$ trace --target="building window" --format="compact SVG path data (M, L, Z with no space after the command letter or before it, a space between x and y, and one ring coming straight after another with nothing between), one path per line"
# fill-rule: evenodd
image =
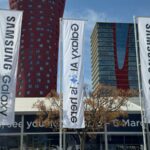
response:
M40 53L40 49L37 49L36 52L37 54Z
M23 72L24 70L24 68L21 68L20 71Z
M40 21L36 24L41 25L43 23Z
M28 7L31 8L32 8L32 4L29 4Z
M43 44L40 44L39 47L42 48L43 48Z
M20 48L23 49L24 47L22 44Z
M22 87L22 85L19 85L19 89L23 88Z
M28 74L27 72L27 76L30 77L31 75L30 71Z
M36 64L39 65L40 63L39 59L38 61L37 59Z
M31 11L30 9L30 13L33 13L32 9Z
M42 27L37 27L36 30L39 31L43 31L45 29Z
M19 73L18 78L21 78L21 74L20 75Z
M49 43L51 41L47 39L47 43Z
M43 95L43 91L40 91L40 95Z
M49 62L45 62L45 65L48 66L49 64Z
M31 79L29 77L27 81L30 83L31 83Z
M41 40L41 38L39 38L38 37L37 42L40 42Z
M30 88L32 88L32 84L28 84L28 88L32 89Z
M40 71L43 71L45 69L42 67L40 67Z
M50 50L52 48L50 44L49 47Z
M46 74L46 77L50 77L50 74Z
M50 80L47 80L48 85L50 82Z
M31 22L28 22L29 27L31 24Z
M40 59L41 57L41 55L38 55L37 58Z
M21 55L24 54L24 50L21 50L20 53Z
M40 32L40 36L43 36L45 34L41 33Z
M53 10L54 9L53 6L49 7Z
M32 44L30 44L29 47L32 48L35 46Z
M18 93L18 96L22 96L20 95L22 94L20 90Z
M30 19L33 20L34 18L34 16L30 16Z
M35 74L37 75L35 76L41 76L41 73L39 72Z
M46 84L45 89L48 89L50 87L47 85Z
M19 83L22 84L23 84L23 80L21 79L19 79Z
M40 8L43 6L39 5L36 7Z
M29 95L30 93L29 89L26 94Z
M41 78L39 78L38 77L37 82L41 82Z
M32 55L29 55L28 59L31 60L32 59Z
M20 67L23 67L24 65L24 63L22 61L20 64Z
M33 71L33 67L31 65L30 70L31 71Z
M35 88L38 89L39 87L38 83L37 85L36 83Z
M50 17L50 21L53 21L53 19L54 18Z
M48 28L46 30L50 32L52 32L52 29Z
M33 62L31 61L28 63L31 65L33 65Z
M40 16L40 19L44 19L44 16Z

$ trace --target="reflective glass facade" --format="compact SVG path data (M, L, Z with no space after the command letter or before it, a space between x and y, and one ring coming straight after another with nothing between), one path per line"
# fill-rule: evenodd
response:
M51 125L50 126L46 128L42 123L37 126L35 122L34 122L37 116L33 114L27 115L21 115L17 114L15 118L15 121L13 125L5 126L0 126L0 150L59 150L59 123L55 126ZM107 139L108 149L111 150L143 150L143 142L141 122L141 115L139 114L129 114L129 118L123 118L117 119L112 122L112 124L107 124L106 126L106 130L104 133L104 129L102 129L96 132L89 132L86 134L85 141L85 146L84 150L104 150L105 148L105 138L107 134ZM65 138L65 150L80 150L80 139L79 134L75 131L77 130L67 130L64 135L63 138ZM121 125L120 121L123 121Z
M136 54L135 45L134 28L133 24L121 23L96 23L95 27L91 36L91 48L92 70L92 81L94 92L97 88L100 83L103 84L115 86L118 88L129 89L127 88L132 88L137 89L138 87L137 71L136 62Z

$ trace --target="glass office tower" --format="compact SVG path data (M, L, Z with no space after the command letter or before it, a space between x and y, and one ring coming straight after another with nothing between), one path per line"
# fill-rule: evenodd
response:
M95 27L91 36L91 48L92 70L92 79L93 89L95 92L99 84L102 84L114 86L118 88L127 89L132 88L137 89L138 87L137 69L136 64L136 54L135 45L134 28L133 24L123 23L96 23Z

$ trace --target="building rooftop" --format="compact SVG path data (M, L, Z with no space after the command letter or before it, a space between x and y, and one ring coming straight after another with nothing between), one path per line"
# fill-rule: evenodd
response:
M19 114L29 114L33 113L33 114L37 112L38 110L37 108L33 107L36 102L43 100L47 107L51 106L50 105L49 99L48 101L45 97L36 97L34 98L16 98L15 103L15 112ZM122 107L123 110L126 110L130 112L136 112L141 110L141 108L139 102L139 98L137 97L133 97L132 99L131 97L127 103L127 107Z

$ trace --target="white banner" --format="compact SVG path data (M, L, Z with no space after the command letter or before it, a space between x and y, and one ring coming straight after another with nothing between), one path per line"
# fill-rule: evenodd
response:
M22 16L22 12L20 11L0 10L0 124L3 125L8 125L13 124L14 120L14 114L15 116L14 109L15 104L16 86L16 80L17 72L18 58L20 39L21 30Z
M83 93L83 44L83 38L84 26L85 22L80 20L67 20L63 19L61 23L62 27L62 32L63 62L63 128L83 128L85 127L84 118L84 114Z
M140 57L141 71L142 85L144 100L145 109L147 120L150 124L150 18L144 17L138 17L137 21L138 25L139 42L140 53Z

